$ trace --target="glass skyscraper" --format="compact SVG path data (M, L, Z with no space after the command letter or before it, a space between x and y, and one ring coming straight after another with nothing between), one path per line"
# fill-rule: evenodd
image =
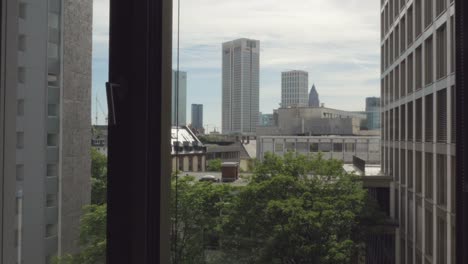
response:
M222 132L225 134L254 134L259 121L259 74L260 52L260 41L242 38L228 42L222 43Z

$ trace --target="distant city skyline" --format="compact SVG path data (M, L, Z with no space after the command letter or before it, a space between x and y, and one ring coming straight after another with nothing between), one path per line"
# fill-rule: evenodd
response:
M202 4L198 2L182 1L180 33L180 70L188 73L189 79L187 86L187 108L193 103L200 103L204 105L204 122L211 132L215 126L221 131L221 43L242 37L257 39L261 41L260 88L260 112L270 113L279 106L281 99L281 72L296 69L307 71L310 79L320 90L320 98L328 107L353 111L363 111L365 107L363 102L366 97L379 96L380 58L380 18L378 12L379 2L373 0L351 1L325 0L292 0L294 4L290 2L279 2L274 5L265 5L265 0L251 0L225 1L203 0ZM97 109L100 125L105 123L105 115L96 106L94 98L96 94L106 110L105 84L107 80L108 30L108 0L94 0L93 39L93 120ZM175 32L173 41L174 47L173 55L174 63L176 57ZM173 28L177 28L177 21L174 15ZM289 18L291 13L295 14L295 19ZM178 8L175 2L174 9Z

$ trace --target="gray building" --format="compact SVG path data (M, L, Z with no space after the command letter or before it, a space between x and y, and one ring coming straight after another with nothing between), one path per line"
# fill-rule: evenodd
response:
M320 104L319 95L316 89L315 85L314 83L310 91L309 96L308 106L311 107L320 107Z
M186 106L187 106L187 72L172 70L172 94L171 115L172 125L175 126L180 125L182 126L187 124L186 112L187 112Z
M368 130L373 130L380 129L381 125L381 121L380 123L381 117L380 98L376 97L370 97L366 98L366 106L365 110L367 117L367 123L366 125Z
M259 74L260 52L260 41L243 38L227 42L222 44L222 134L254 134L259 121Z
M354 155L362 159L368 164L380 164L380 136L262 136L257 138L257 159L262 161L267 152L281 156L288 152L292 152L304 155L315 155L321 152L324 158L328 159L332 158L344 161L343 162L352 164Z
M323 107L315 108L302 107L300 108L280 108L275 113L274 118L277 116L276 122L274 126L257 126L257 136L268 135L284 135L282 136L293 135L359 135L361 130L361 123L366 117L366 115L352 112L327 108Z
M2 0L1 31L1 85L0 102L8 102L2 108L0 122L0 134L2 149L2 161L0 165L0 193L2 193L0 219L1 228L0 257L2 263L49 264L53 256L78 252L79 226L82 207L90 202L90 187L91 94L92 14L92 0L84 0L77 4L73 1L65 0L34 1Z
M296 70L291 71L283 72L281 74L282 83L281 98L281 108L294 107L308 107L308 101L307 99L308 95L308 73L304 71Z
M396 245L397 263L455 263L455 239L457 231L455 224L455 166L456 162L455 113L455 99L457 87L455 87L455 10L454 1L449 0L431 1L414 0L406 2L396 1L381 1L381 16L382 20L381 43L382 56L381 71L382 123L383 138L382 147L383 158L382 169L385 174L393 177L390 195L392 202L392 217L399 222L396 234Z
M191 122L192 129L199 130L197 131L201 131L204 129L203 124L203 105L201 104L192 104L191 108L191 112L192 124Z

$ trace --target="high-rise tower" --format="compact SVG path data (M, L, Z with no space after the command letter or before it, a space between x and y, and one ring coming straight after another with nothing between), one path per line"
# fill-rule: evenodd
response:
M380 120L380 98L376 97L369 97L367 98L366 99L366 106L365 110L367 118L367 129L369 130L373 130L380 129L381 125Z
M197 131L202 131L203 129L203 104L192 104L191 109L191 122L192 128L199 130Z
M282 94L281 107L285 108L292 107L308 107L308 73L304 71L294 70L292 71L282 72Z
M222 47L222 133L229 134L237 133L242 134L254 134L259 121L259 79L260 41L243 38L223 43Z
M187 72L172 70L172 95L171 114L172 126L181 125L187 125L186 119L186 115L187 109L186 110L187 100Z
M310 91L309 96L308 106L311 107L320 107L320 105L319 96L317 91L315 85L313 85Z

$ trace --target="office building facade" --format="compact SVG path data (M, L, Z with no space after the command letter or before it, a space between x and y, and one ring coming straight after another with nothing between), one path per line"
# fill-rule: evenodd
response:
M309 107L320 107L320 104L319 95L316 89L315 85L313 85L310 91L309 95L309 99L308 103Z
M260 41L243 38L223 43L222 46L222 130L223 134L255 134L255 129L259 122L259 75L260 53Z
M191 122L192 128L199 130L203 130L203 105L201 104L192 104L192 124Z
M347 163L353 163L353 156L359 157L369 164L380 164L380 146L381 142L379 136L262 136L257 139L257 150L256 154L258 160L263 160L267 152L280 156L290 152L305 155L317 155L319 152L322 153L324 159L337 159Z
M7 158L1 163L0 190L3 198L0 202L5 209L0 213L2 254L0 262L7 263L43 264L51 262L54 256L78 252L79 227L82 207L90 202L90 180L91 168L90 153L91 131L91 68L92 34L92 1L88 0L77 2L66 0L32 1L2 0L1 61L1 101L6 102L1 121L2 154Z
M172 73L172 94L171 115L172 125L175 126L180 125L182 126L187 124L186 114L187 108L186 110L187 102L187 73L183 71L179 71L173 70Z
M294 70L292 71L282 72L281 75L282 79L281 102L281 108L296 107L308 107L308 73L304 71Z
M381 0L381 73L382 133L383 137L382 150L383 159L382 168L385 173L393 177L391 196L392 201L392 216L400 223L396 235L396 250L398 263L455 263L455 166L456 162L455 149L455 98L456 94L455 79L455 8L453 0L415 0L409 1Z
M369 97L367 98L366 99L366 106L365 110L367 118L366 125L367 129L370 130L375 130L380 129L381 124L380 123L380 115L381 117L380 108L380 98L376 97Z

